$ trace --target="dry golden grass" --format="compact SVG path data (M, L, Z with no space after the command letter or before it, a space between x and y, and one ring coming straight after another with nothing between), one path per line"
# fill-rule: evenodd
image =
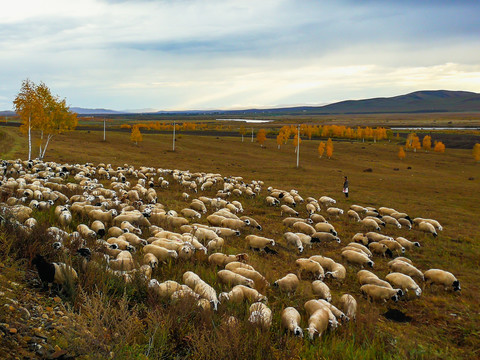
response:
M430 152L407 153L406 160L400 161L397 156L398 146L392 143L334 142L335 148L332 159L319 159L317 153L318 141L303 141L300 150L300 169L295 168L295 154L291 142L278 150L274 140L268 139L263 148L247 139L243 144L239 138L190 136L178 135L175 152L171 152L172 138L166 135L145 135L139 147L130 142L128 133L107 132L107 142L102 142L102 132L75 132L54 138L45 161L108 163L115 165L132 164L194 171L217 172L223 175L243 176L247 180L263 180L265 185L285 189L297 189L303 197L327 195L337 199L337 206L346 210L352 204L393 207L412 216L435 218L443 225L444 231L435 239L413 230L388 228L384 231L391 236L403 236L422 243L422 247L408 254L420 269L441 268L453 272L462 284L461 296L438 289L426 289L420 299L388 305L406 311L414 320L408 324L391 323L378 315L387 309L387 305L371 305L361 298L355 275L358 268L347 266L348 276L343 284L329 282L335 301L344 291L353 294L359 302L359 314L356 322L327 335L313 344L283 336L279 324L279 311L286 306L294 306L303 311L303 303L312 295L308 282L303 280L296 295L289 297L268 289L269 306L274 309L274 327L269 335L252 334L247 337L245 328L238 329L251 348L262 341L261 352L252 351L248 358L285 358L291 356L306 358L474 358L480 357L478 289L480 245L478 215L480 166L474 163L470 150L447 150L445 154ZM261 199L242 199L247 214L257 219L264 228L261 234L278 239L280 250L279 256L251 255L251 262L271 282L295 269L294 260L298 254L284 248L281 236L286 229L282 226L279 208L267 208ZM186 356L193 358L213 357L211 344L199 330L186 325L184 330L178 328L183 342L188 338L190 347ZM178 211L188 204L179 197L182 190L176 183L166 190L158 189L160 202ZM154 275L160 280L173 279L179 281L184 271L192 269L192 264L179 262L157 270ZM342 218L331 219L345 245L356 232L364 231L362 227ZM216 282L215 270L198 259L193 266L200 276L220 290L225 288ZM340 261L339 244L325 244L306 251L305 257L320 253ZM25 138L17 138L16 129L1 129L18 143L17 151L9 151L9 158L26 158ZM214 316L214 323L218 324L222 315L231 312L243 319L247 308L228 306ZM227 253L233 253L247 250L242 238L227 240ZM375 258L376 272L382 279L388 272L386 259ZM346 200L342 193L343 175L349 176L350 198ZM161 344L169 351L179 351L166 338ZM244 355L245 347L235 343L236 353ZM219 345L230 340L217 333ZM219 350L217 359L229 357ZM304 207L299 205L303 216L307 216ZM370 167L373 172L363 172Z

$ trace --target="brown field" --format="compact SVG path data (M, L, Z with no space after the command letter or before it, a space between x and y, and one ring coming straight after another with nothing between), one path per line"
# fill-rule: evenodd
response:
M171 135L143 135L143 142L137 146L130 142L128 133L112 132L107 134L107 142L102 142L102 132L75 131L54 138L46 155L46 161L77 163L110 163L115 166L127 164L207 172L217 172L225 176L242 176L246 180L262 180L266 183L260 198L252 199L240 198L246 214L256 218L264 228L260 234L278 240L280 250L278 256L251 253L241 238L227 241L226 253L248 251L251 256L251 263L272 282L295 269L294 259L299 256L282 242L281 236L285 231L279 209L267 207L262 200L268 186L289 190L297 189L302 197L327 195L337 199L337 206L345 210L352 204L377 207L388 206L407 213L412 217L436 218L445 228L436 239L414 230L395 229L387 226L384 232L392 236L403 236L423 245L407 254L419 269L440 268L455 273L463 288L460 295L437 288L426 289L419 299L386 304L370 304L361 297L355 275L359 268L348 265L346 281L342 284L326 281L332 290L333 304L345 291L354 295L359 304L357 321L328 334L314 343L284 335L279 323L279 313L284 306L295 306L302 314L304 328L307 322L302 304L312 296L308 281L302 281L298 292L290 298L267 288L268 304L274 312L274 324L269 334L241 332L245 345L236 343L231 353L222 348L235 340L216 330L222 314L234 313L243 320L246 309L223 308L209 321L174 313L186 322L181 329L169 324L190 339L188 352L174 346L183 343L167 334L163 342L155 338L155 344L163 344L167 350L163 354L158 348L153 357L176 358L175 352L187 358L232 358L238 355L245 358L317 358L356 359L406 358L473 359L480 357L480 306L478 301L480 272L480 228L478 212L480 197L480 164L474 162L470 150L447 149L444 154L420 151L416 153L409 151L402 162L397 157L398 145L393 143L334 142L335 147L332 159L318 157L316 140L304 140L300 147L300 168L295 168L296 155L291 141L278 150L274 140L268 138L265 149L247 139L242 143L240 138L177 135L176 152L171 151L172 139ZM301 257L322 254L342 262L339 251L354 234L365 229L343 218L330 220L339 233L342 244L323 244L305 252ZM27 158L26 141L15 128L0 128L0 159ZM144 359L149 337L136 334L126 343L117 344L112 338L112 349L119 357ZM169 208L179 210L188 205L180 196L182 189L172 181L168 190L158 189L159 201ZM154 276L162 280L172 278L178 281L191 264L185 263L155 270ZM395 323L380 316L390 307L400 309L413 318L411 323ZM215 270L200 261L194 269L209 282L215 282ZM382 279L388 273L387 260L375 256L375 271ZM350 197L347 201L341 192L344 174L350 178ZM151 334L153 325L146 321L144 313L144 334ZM66 336L71 346L63 345L67 350L73 348L73 339ZM215 343L206 339L215 332ZM305 208L301 203L298 207L305 217ZM74 306L81 299L77 296L72 302ZM155 307L151 311L165 315ZM209 190L205 195L213 196L214 192ZM195 327L196 321L205 328ZM218 291L222 287L215 283Z

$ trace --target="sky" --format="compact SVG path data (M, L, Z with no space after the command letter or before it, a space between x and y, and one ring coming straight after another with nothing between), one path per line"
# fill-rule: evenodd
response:
M395 1L365 0L139 0L133 1L111 0L18 0L12 1L0 0L0 110L10 110L23 80L28 78L36 83L44 82L54 94L66 99L70 106L122 110L181 110L263 108L293 105L321 105L343 100L395 96L419 90L460 90L480 92L480 1L408 0Z

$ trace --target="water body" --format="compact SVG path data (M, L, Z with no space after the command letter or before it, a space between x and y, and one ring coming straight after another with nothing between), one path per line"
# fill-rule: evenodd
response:
M480 127L391 127L391 130L480 130Z
M254 123L266 123L274 121L275 120L263 120L245 119L215 119L218 121L235 121L239 122Z

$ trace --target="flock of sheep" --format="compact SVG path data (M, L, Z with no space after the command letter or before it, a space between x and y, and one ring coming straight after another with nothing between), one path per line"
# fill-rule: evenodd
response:
M46 229L56 249L61 252L68 243L82 259L80 268L74 269L64 263L49 263L39 253L33 261L43 282L50 285L78 280L77 271L87 271L88 266L98 266L128 281L139 275L147 281L149 290L160 297L174 301L190 297L202 310L215 311L224 303L250 303L248 321L269 330L273 317L266 296L266 288L274 297L279 292L293 294L301 281L309 281L314 298L306 302L302 311L289 306L281 312L281 326L298 336L303 336L301 311L308 316L307 332L312 339L342 322L356 318L357 300L346 292L333 305L328 280L342 283L348 272L356 271L361 293L372 302L396 301L400 298L420 297L425 284L436 284L451 290L460 290L460 284L452 273L438 269L420 270L403 254L421 245L402 237L392 237L382 234L388 227L414 229L436 236L443 229L436 219L411 218L406 214L387 207L373 208L353 204L347 212L334 206L337 202L328 196L302 198L298 192L271 188L265 189L262 181L245 182L242 177L225 177L217 174L144 167L136 168L130 165L114 168L109 164L62 164L38 161L3 161L0 167L0 221L13 223L20 234L32 234L38 225L33 215L38 211L53 211L57 224ZM287 231L278 240L263 235L264 230L255 218L247 216L241 199L263 197L265 205L275 207ZM273 257L281 251L288 251L296 255L296 271L288 273L280 279L268 279L248 262L253 250ZM342 243L339 234L328 220L344 217L366 229L338 248L341 261L317 254L309 257L301 257L303 252L318 243ZM182 283L161 277L163 264L181 261L187 263L194 260L204 262L217 271L218 282L231 291L218 293L213 286L192 271L183 272ZM180 201L188 202L189 206L182 209L168 209L158 196L174 183L183 188L175 197ZM374 257L393 257L388 265L391 272L382 280L374 272ZM244 252L229 255L233 243L237 244L244 237ZM228 323L237 323L238 319L230 317Z

